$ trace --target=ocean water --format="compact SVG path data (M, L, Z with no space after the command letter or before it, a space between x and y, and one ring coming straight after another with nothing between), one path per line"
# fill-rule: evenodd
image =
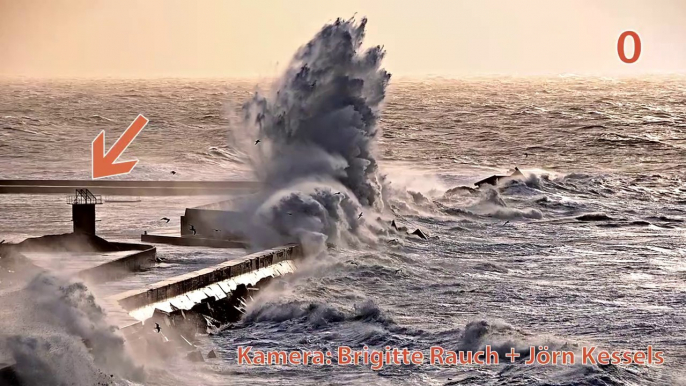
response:
M221 358L197 364L178 358L147 369L149 385L309 384L440 385L660 385L685 383L686 356L686 78L601 79L568 76L551 78L392 79L381 107L374 150L379 170L396 193L390 200L398 223L424 229L431 237L428 241L390 231L373 243L333 247L325 256L303 265L296 276L278 281L253 301L238 326L200 339L203 353L213 348ZM4 80L0 82L0 178L90 178L90 143L101 130L107 130L107 148L140 112L151 120L121 159L137 158L140 164L125 178L203 180L254 178L246 155L253 150L239 141L240 107L255 94L256 81L174 80ZM334 350L339 346L382 348L387 346L423 350L435 345L457 350L475 349L488 344L508 352L511 346L524 353L534 344L558 348L596 345L609 350L645 350L649 345L666 352L664 366L530 366L519 363L487 366L388 366L377 372L366 366L246 366L235 363L237 346L284 350ZM185 207L212 202L212 197L142 198L141 202L101 206L98 227L103 238L136 239L142 230L170 230L179 224L160 225L159 217L179 217ZM59 196L0 196L0 238L18 242L25 237L70 231L69 208ZM221 253L158 247L167 261L145 275L167 278L169 269L194 261L222 261ZM526 177L477 191L457 189L494 174L505 174L517 165Z

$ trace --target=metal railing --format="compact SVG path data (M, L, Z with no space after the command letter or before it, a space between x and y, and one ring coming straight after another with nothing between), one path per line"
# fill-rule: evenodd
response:
M76 189L74 195L68 196L66 198L66 203L73 205L96 204L101 204L103 203L101 195L95 195L87 189Z

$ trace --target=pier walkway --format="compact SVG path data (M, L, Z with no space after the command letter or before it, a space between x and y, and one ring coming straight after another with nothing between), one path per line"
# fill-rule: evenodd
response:
M86 188L95 194L104 195L149 196L180 196L203 195L222 195L239 192L249 193L259 189L260 183L253 181L170 181L100 180L0 180L0 194L71 194L78 188Z

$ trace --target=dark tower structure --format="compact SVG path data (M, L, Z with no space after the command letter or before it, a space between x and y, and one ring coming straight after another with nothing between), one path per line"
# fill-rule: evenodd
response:
M91 235L95 235L95 205L102 204L102 197L93 195L88 189L77 189L74 196L70 196L69 199L72 206L72 210L73 232Z

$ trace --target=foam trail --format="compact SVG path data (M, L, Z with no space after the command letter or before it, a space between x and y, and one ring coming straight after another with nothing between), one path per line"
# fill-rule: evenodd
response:
M339 20L323 27L311 41L297 51L284 74L275 84L274 90L267 96L257 93L243 106L245 127L249 133L246 137L252 141L259 139L260 143L255 146L251 143L245 147L256 149L250 158L257 178L268 186L269 197L262 198L262 203L252 208L252 225L258 228L269 228L278 235L321 246L324 242L335 243L350 243L373 240L368 228L373 223L359 216L361 212L383 210L382 189L383 179L380 175L375 157L375 143L378 133L377 121L390 75L380 67L384 54L383 48L379 46L361 50L367 20ZM264 240L269 232L258 232L261 236L260 244L275 244Z

